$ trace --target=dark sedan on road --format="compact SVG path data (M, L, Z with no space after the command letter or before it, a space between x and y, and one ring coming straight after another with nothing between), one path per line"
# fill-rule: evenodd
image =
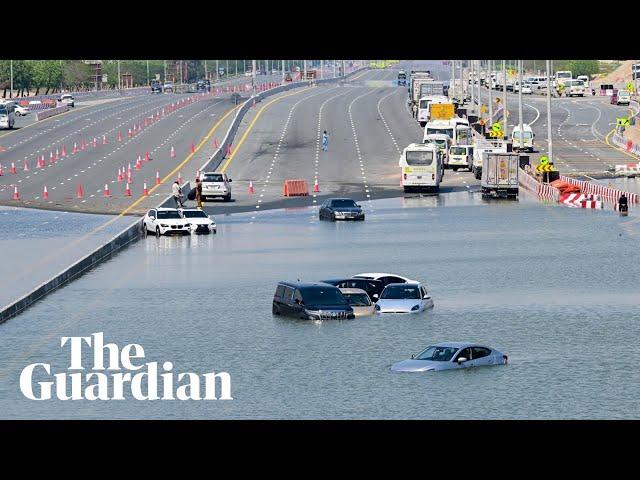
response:
M344 198L329 198L321 206L319 212L319 219L324 221L324 219L333 221L340 220L365 220L365 215L360 205L356 204L355 200Z

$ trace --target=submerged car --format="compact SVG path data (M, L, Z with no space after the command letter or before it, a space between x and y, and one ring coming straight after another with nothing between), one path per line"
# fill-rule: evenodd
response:
M414 355L409 359L394 364L390 370L394 372L415 372L436 371L467 368L479 366L504 365L508 363L508 356L492 348L468 342L444 342L429 346L418 355Z
M143 219L143 233L153 232L158 236L168 234L190 234L191 230L190 222L183 218L178 210L173 208L155 208L149 210Z
M216 224L214 220L202 210L198 209L178 209L182 218L186 220L189 223L190 229L193 233L216 233Z
M369 296L372 301L376 302L385 286L385 284L377 280L361 278L343 278L339 279L335 279L321 280L321 282L333 285L341 289L345 288L358 289L364 290Z
M385 286L391 283L395 283L418 282L415 280L409 279L409 278L389 273L384 273L376 272L374 273L364 273L353 275L352 279L353 278L359 278L379 281Z
M375 307L376 312L381 313L418 313L434 306L433 300L427 291L426 286L418 282L409 282L397 284L388 284L383 291Z
M372 315L375 313L374 304L365 290L354 288L339 288L340 291L347 300L347 301L352 308L356 317Z
M317 282L280 282L273 297L272 310L273 315L283 315L301 319L316 320L338 320L355 318L354 311L338 288L328 284Z
M333 221L338 220L365 220L365 215L360 205L357 204L354 200L346 198L329 198L321 206L319 210L319 219L324 221L324 219Z

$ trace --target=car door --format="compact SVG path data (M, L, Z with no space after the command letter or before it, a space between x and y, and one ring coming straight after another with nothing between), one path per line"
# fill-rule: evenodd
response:
M149 210L145 219L145 222L147 226L147 229L151 231L155 231L156 227L157 212L153 209L152 209L150 210Z
M456 364L458 368L468 368L472 366L471 361L472 363L472 352L470 347L468 347L463 349L455 356L453 360ZM459 364L458 365L457 359L463 357L467 359L468 360Z
M304 316L304 311L303 298L299 289L294 289L293 296L291 306L294 316L298 318Z
M469 366L479 366L490 365L494 363L491 354L491 350L487 348L479 346L471 347L472 359L470 362L464 362L472 364Z
M421 285L420 289L422 298L421 303L422 307L425 308L430 299L427 291L425 287Z

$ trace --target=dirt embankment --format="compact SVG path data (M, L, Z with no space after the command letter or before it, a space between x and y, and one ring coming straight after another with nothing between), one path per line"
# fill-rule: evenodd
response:
M622 87L628 83L632 81L632 64L639 62L636 60L628 60L621 63L621 64L617 69L610 73L605 76L599 77L593 80L599 84L613 84L615 88Z

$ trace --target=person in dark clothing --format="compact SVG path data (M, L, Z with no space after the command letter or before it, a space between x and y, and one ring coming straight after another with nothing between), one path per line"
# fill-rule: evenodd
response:
M621 212L627 212L628 210L628 201L626 196L623 192L619 199L618 204L618 210Z
M202 209L202 183L199 177L196 180L196 199L197 205L199 209Z

